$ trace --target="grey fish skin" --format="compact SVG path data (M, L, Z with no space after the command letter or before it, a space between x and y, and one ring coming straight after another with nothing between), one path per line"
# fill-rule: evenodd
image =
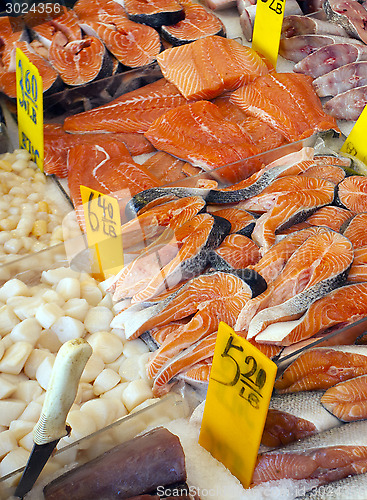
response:
M358 45L363 43L358 40L353 40L343 37L331 35L317 35L307 34L305 35L299 35L289 38L284 38L280 40L279 49L279 55L286 59L297 63L306 57L322 47L336 43L344 43L346 42Z
M367 61L357 62L344 65L320 77L316 78L313 82L314 88L319 97L334 96L357 87L366 86L367 84Z
M367 10L356 0L325 0L322 6L328 19L344 27L348 34L363 41L365 43L367 43Z
M312 391L304 393L295 393L279 395L273 395L269 405L269 409L281 411L306 420L314 424L316 428L316 432L320 432L342 425L339 419L328 412L322 405L320 401L323 391Z
M347 33L343 27L332 23L330 21L326 21L315 18L307 17L303 15L289 15L284 18L281 33L282 37L289 38L297 35L312 34L322 34L320 35L328 34L346 37Z
M367 103L367 85L348 90L333 97L325 103L324 108L326 112L337 119L356 121L359 117Z
M315 487L308 491L305 495L296 497L296 500L367 500L367 473L352 476L349 476L343 479L329 483L330 484Z
M337 43L324 46L317 50L300 61L294 66L294 72L306 74L316 78L321 77L329 72L338 68L343 65L359 61L367 61L367 47L352 44L348 41L344 43Z

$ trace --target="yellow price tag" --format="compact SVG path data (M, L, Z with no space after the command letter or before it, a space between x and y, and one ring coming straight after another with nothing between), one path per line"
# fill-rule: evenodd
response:
M239 336L225 323L221 322L219 326L200 434L199 443L228 468L241 482L246 489L250 486L260 444L277 370L277 365L245 339Z
M367 165L367 143L366 139L367 121L367 106L363 110L341 148L340 151L356 157Z
M263 55L275 68L277 62L282 25L283 21L285 5L285 0L258 0L256 8L256 14L254 24L252 43L252 48Z
M117 199L81 185L80 188L83 205L88 243L89 248L95 246L96 254L101 273L106 277L114 275L122 268L124 263L121 230L121 222L120 211Z
M21 148L29 151L33 160L43 172L44 152L43 115L43 83L36 66L30 62L25 54L18 48L16 48L16 78L17 100L17 114L19 138L19 144Z

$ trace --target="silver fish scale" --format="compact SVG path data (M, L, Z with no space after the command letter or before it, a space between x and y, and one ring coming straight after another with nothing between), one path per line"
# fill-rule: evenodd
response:
M344 424L338 427L322 432L301 440L295 442L276 450L267 453L273 454L278 453L284 454L294 452L301 452L323 448L337 446L367 446L367 420Z
M286 412L296 417L304 419L314 424L318 431L324 431L340 425L342 424L337 418L330 413L322 406L320 401L321 397L324 393L324 391L309 391L311 392L294 393L290 394L276 395L272 396L269 407L271 409Z

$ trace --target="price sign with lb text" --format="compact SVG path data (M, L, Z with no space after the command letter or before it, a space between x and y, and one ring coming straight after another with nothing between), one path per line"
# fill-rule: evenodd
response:
M241 482L245 488L250 486L260 444L277 370L277 365L245 339L239 336L226 324L221 322L219 326L200 434L199 443L228 468Z
M18 48L16 48L16 78L17 100L17 114L19 138L19 147L30 152L32 159L37 165L43 172L44 148L43 123L43 84L37 68L30 62L25 54Z
M120 211L117 199L111 196L106 195L85 186L81 185L80 188L84 212L87 237L89 247L95 247L96 255L101 273L106 277L116 274L123 266L124 262L121 229L121 220Z
M340 151L348 154L357 158L367 165L367 143L366 139L367 123L367 106L365 106L361 114L353 127L344 143L341 148Z
M256 7L256 12L254 24L252 44L252 48L263 55L275 68L277 62L282 25L283 21L285 5L285 0L258 0Z

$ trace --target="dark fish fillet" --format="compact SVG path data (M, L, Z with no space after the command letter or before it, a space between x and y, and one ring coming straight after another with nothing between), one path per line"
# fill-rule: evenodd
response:
M338 43L327 45L319 49L307 56L296 64L294 67L294 72L307 74L315 78L322 76L335 69L347 64L359 61L367 61L367 46L361 45L362 46L350 44L349 40L344 43Z
M325 111L335 118L351 121L356 121L362 112L367 102L367 85L351 89L337 95L325 103L324 107Z
M317 78L313 81L313 85L317 93L320 97L335 96L351 89L367 85L367 61L355 62L340 67L322 76Z
M287 59L297 63L317 50L327 45L344 42L348 40L348 43L362 44L358 40L352 41L344 37L328 35L306 35L299 35L289 38L284 38L280 40L279 51L279 55Z
M330 22L315 18L298 15L291 15L284 17L281 33L283 38L288 38L299 35L312 34L317 34L321 35L328 34L342 36L347 36L347 34L342 26L339 26Z

